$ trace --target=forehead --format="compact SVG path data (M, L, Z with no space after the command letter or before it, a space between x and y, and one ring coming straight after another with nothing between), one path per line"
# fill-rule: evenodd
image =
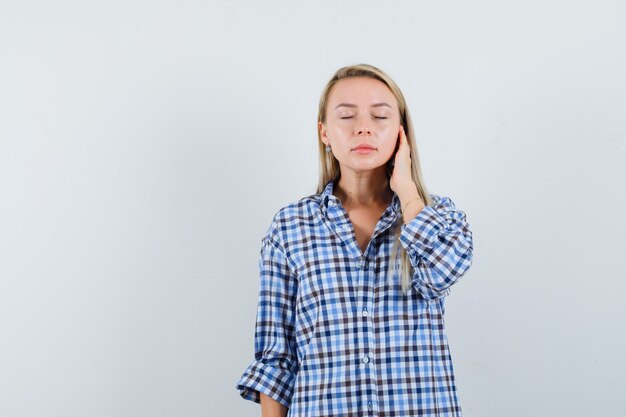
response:
M328 99L330 109L334 108L333 104L342 103L351 103L360 106L368 107L371 103L385 102L397 109L397 103L395 97L388 87L381 81L367 77L353 77L340 80L333 86Z

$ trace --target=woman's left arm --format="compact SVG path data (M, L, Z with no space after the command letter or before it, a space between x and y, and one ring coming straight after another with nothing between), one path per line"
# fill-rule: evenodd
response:
M432 299L447 295L451 286L459 280L471 266L473 257L473 237L464 212L456 208L453 200L446 196L431 195L433 202L432 206L426 206L421 209L414 218L401 225L400 242L407 252L413 269L412 285L425 299Z

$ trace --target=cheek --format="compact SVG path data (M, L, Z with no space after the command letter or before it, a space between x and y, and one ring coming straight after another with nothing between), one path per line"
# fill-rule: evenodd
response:
M385 155L391 156L394 152L396 148L398 140L398 138L394 138L396 139L392 139L386 144L384 152L385 152Z
M399 134L398 130L391 128L385 132L385 139L386 137L385 143L392 148L395 147L399 139Z
M347 123L336 123L338 124L333 124L329 126L329 131L334 133L344 135L348 130L349 132L350 128Z

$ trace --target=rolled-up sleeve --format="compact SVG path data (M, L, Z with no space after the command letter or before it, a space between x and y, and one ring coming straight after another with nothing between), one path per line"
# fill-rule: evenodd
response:
M434 299L448 294L451 286L459 280L471 266L473 257L473 237L464 212L456 208L452 199L446 196L431 195L433 201L432 205L426 206L408 223L401 225L400 242L407 252L413 269L412 282L413 287L426 299Z
M295 378L298 368L295 350L296 345L294 331L295 302L297 290L297 282L290 270L284 250L276 237L275 228L271 228L263 239L259 261L260 277L260 289L255 328L255 358L246 369L237 384L237 388L242 398L260 403L260 393L267 395L287 407L290 406Z

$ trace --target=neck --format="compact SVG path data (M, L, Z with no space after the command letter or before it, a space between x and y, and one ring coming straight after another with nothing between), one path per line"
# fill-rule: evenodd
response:
M393 194L385 170L384 166L378 169L365 172L355 172L347 170L342 171L341 176L334 189L333 194L338 197L344 206L357 207L361 206L386 205L391 201Z

